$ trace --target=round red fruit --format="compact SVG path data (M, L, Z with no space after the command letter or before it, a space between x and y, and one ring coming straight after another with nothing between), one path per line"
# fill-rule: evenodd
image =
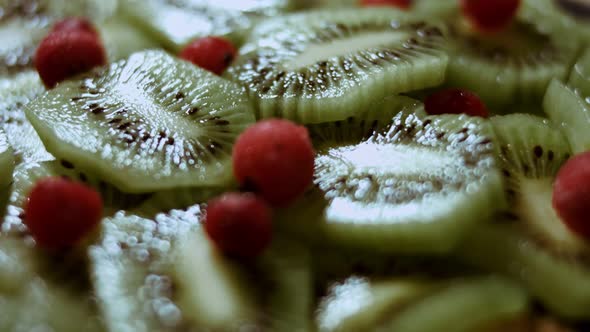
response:
M511 21L513 20L520 5L520 0L461 0L461 5L463 13L467 19L471 22L474 27L483 32L495 32L501 30L510 24Z
M451 114L464 114L472 116L477 116L487 118L489 113L485 105L478 96L471 92L466 90L452 88L439 91L432 94L427 97L424 102L425 111L430 115Z
M95 191L80 183L73 182L62 178L49 178L38 181L29 195L24 211L25 215L24 222L38 245L50 249L64 249L72 247L79 243L94 230L101 220L103 204L100 195Z
M84 32L92 34L98 37L99 36L97 31L93 24L87 19L82 17L70 17L72 18L67 18L60 21L55 24L50 32Z
M239 258L254 258L264 251L270 243L272 238L272 229L271 212L266 202L254 194L250 193L227 193L220 197L212 200L208 204L204 224L205 230L209 237L218 248L227 256Z
M35 66L43 82L47 88L52 88L58 83L71 77L88 71L96 67L101 66L106 64L106 54L103 46L99 38L95 35L85 32L75 31L60 31L51 33L42 41L37 50L35 56Z
M557 213L570 230L590 241L590 151L571 158L559 171L553 186L553 206Z
M219 75L221 75L233 61L235 59L237 52L235 48L231 42L223 38L217 37L206 37L194 41L183 49L180 54L180 57L204 69Z
M360 2L361 6L369 7L372 6L388 6L395 7L403 9L409 9L412 3L412 0L361 0ZM443 0L438 0L441 1L445 1Z
M256 123L239 136L234 147L233 156L234 175L244 188L258 193L272 205L280 207L285 206L297 199L312 184L314 169L314 150L307 129L290 121L277 119L271 119Z

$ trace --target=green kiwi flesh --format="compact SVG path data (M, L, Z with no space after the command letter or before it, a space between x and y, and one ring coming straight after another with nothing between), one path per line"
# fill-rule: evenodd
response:
M104 22L98 26L107 55L108 61L113 62L129 57L133 53L144 50L157 48L159 45L145 34L140 29L120 17L116 17Z
M12 174L15 166L15 162L13 150L8 141L6 134L0 129L0 210L3 211L6 205L10 191L12 183Z
M186 327L186 322L180 309L175 301L174 281L170 274L174 261L174 253L177 247L178 239L197 225L201 211L199 205L184 211L175 211L168 215L160 215L152 220L121 212L103 221L99 242L88 250L91 264L90 273L97 299L108 330L113 331L169 331Z
M95 21L99 22L113 15L117 6L117 0L10 0L0 2L0 76L9 76L33 68L33 58L38 44L49 31L51 25L60 18L74 16L84 16L91 17Z
M583 52L580 58L576 62L573 67L567 82L567 86L571 87L579 96L585 99L590 97L590 48Z
M457 249L458 256L475 265L504 274L520 282L552 312L560 316L571 319L586 319L590 317L587 309L590 304L590 269L585 265L575 260L557 256L549 252L542 246L531 240L530 236L519 227L515 227L511 221L498 220L497 224L484 225L474 230Z
M528 297L523 289L506 278L481 276L433 280L414 278L389 277L385 279L374 279L358 276L352 276L341 282L334 283L329 287L328 294L320 300L316 316L316 321L319 331L388 331L419 332L442 331L475 332L479 328L498 321L510 320L526 312L528 305Z
M24 107L30 102L42 94L45 90L41 81L37 73L33 71L26 71L7 78L0 79L0 123L7 135L8 140L14 150L15 156L17 163L29 163L40 162L54 159L52 155L48 153L38 135L26 117L24 111Z
M491 118L498 141L500 165L503 169L506 191L510 206L506 213L497 217L495 223L474 229L473 233L465 237L464 242L457 251L459 255L466 258L472 264L500 273L504 273L524 284L543 304L556 313L567 318L590 318L587 308L590 302L590 269L588 265L589 245L568 229L552 208L552 187L555 176L559 169L570 156L571 151L563 133L547 120L535 116L515 115Z
M405 308L376 331L416 332L445 331L466 332L480 332L482 327L495 322L513 319L526 312L528 308L528 297L526 293L520 286L509 280L497 277L481 277L450 282L446 287L439 289L423 299L416 301L409 307Z
M393 118L389 126L365 139L352 144L335 142L318 147L316 160L315 187L290 209L282 212L276 220L288 230L290 225L304 230L301 235L311 240L345 247L387 252L426 253L444 253L452 249L470 227L489 218L505 205L500 176L494 160L493 137L490 126L484 119L450 115L446 116L419 118L415 114L401 113Z
M133 193L150 192L180 187L217 186L226 185L232 181L231 162L231 148L236 137L255 119L245 92L234 84L182 60L177 59L161 51L147 51L134 54L128 58L96 71L89 77L66 82L29 104L25 111L29 120L37 131L48 151L58 158L74 164L79 169L111 183L123 191Z
M264 298L262 308L264 325L269 331L280 332L289 332L293 331L304 332L310 332L315 331L312 319L312 313L315 299L313 293L315 272L312 267L312 253L306 245L282 236L275 236L270 247L260 258L253 277L264 279L261 292Z
M557 80L553 80L550 85L543 100L543 109L552 122L559 126L566 135L574 154L585 152L590 149L590 106L583 97L572 88L565 85Z
M327 295L320 300L316 315L316 322L319 331L361 331L374 330L375 326L388 317L391 317L417 299L428 294L435 285L424 281L397 279L378 281L372 281L365 277L353 276L341 282L335 283L330 286Z
M255 297L249 294L244 274L235 263L225 257L206 236L201 228L181 238L174 268L174 272L178 290L180 307L191 322L196 326L215 331L228 331L237 330L241 326L255 323L257 314Z
M317 123L343 120L366 110L372 102L394 94L438 85L443 82L448 59L444 49L444 32L440 27L406 16L393 9L341 9L290 15L267 21L257 26L246 43L241 49L239 58L227 71L226 76L244 86L255 103L255 111L258 118L281 117L304 123Z
M30 191L37 182L43 179L51 177L62 177L74 181L83 183L99 192L103 201L104 207L103 215L110 215L122 208L130 209L136 207L148 198L146 195L136 195L123 193L117 189L98 179L90 176L74 168L73 165L54 160L52 161L22 163L16 166L11 178L12 184L9 193L7 210L2 222L0 232L9 237L30 239L27 229L23 222L24 214L24 206Z
M176 53L193 40L198 38L212 35L226 37L233 41L236 45L240 44L250 30L259 19L277 14L291 8L296 1L277 0L273 1L220 1L198 0L122 0L120 11L124 17L151 36L166 48Z
M583 20L579 20L569 14L558 4L562 1L546 0L523 0L518 15L521 19L536 25L540 31L544 31L555 37L555 41L566 44L568 48L573 44L589 45L590 41L590 26Z
M532 24L522 21L515 21L507 30L496 34L484 35L476 32L464 21L456 18L449 24L450 56L446 85L454 87L462 87L474 92L493 110L497 113L514 113L513 105L538 105L543 96L551 78L565 79L569 72L569 66L576 52L565 47L559 47L551 37L537 30Z

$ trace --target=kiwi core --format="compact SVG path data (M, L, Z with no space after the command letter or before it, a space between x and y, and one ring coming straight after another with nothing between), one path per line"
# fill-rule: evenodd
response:
M321 61L325 61L332 58L346 55L373 48L397 43L409 37L408 33L389 31L373 31L351 36L350 37L331 41L326 43L317 44L311 44L301 53L289 62L285 64L286 69L292 70L307 67Z

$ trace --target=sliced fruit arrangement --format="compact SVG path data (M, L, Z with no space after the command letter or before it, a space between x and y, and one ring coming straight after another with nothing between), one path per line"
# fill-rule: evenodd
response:
M135 54L102 70L93 72L95 76L64 83L27 106L27 116L39 134L48 150L56 156L94 174L127 192L148 192L173 188L206 185L222 185L231 180L231 146L237 135L248 125L255 121L250 104L244 92L237 86L183 61L175 59L161 51L148 51Z
M327 295L320 302L316 318L320 331L421 331L434 331L442 328L454 331L480 331L488 325L512 319L527 311L527 296L520 287L510 281L499 278L475 278L451 281L432 281L416 279L395 279L379 281L372 281L364 277L353 276L340 283L332 285Z
M284 224L321 241L329 240L343 246L390 252L444 252L450 250L470 227L492 216L494 212L504 204L499 171L495 168L491 129L485 120L463 116L451 115L420 118L413 114L400 113L381 131L374 132L367 138L354 141L324 142L319 146L315 164L315 187L291 209L284 212ZM344 124L340 129L345 132L349 128Z
M186 0L121 0L121 13L131 22L150 34L162 45L169 50L177 52L194 39L211 35L226 36L234 42L238 43L246 37L248 32L259 18L269 17L296 7L300 1L280 0L261 1L257 0L238 1Z
M522 111L524 107L515 105L533 105L538 108L549 82L552 78L565 79L569 72L570 65L575 58L578 47L577 41L566 38L572 43L563 43L564 37L552 35L534 25L534 21L527 21L514 16L519 7L519 1L504 0L498 1L463 1L463 14L458 13L449 21L450 58L446 84L452 87L468 88L478 94L491 109L498 113L512 113ZM491 16L491 20L485 21L486 16ZM463 15L470 19L462 19Z
M568 16L549 0L302 0L148 0L0 0L0 145L0 210L7 209L0 223L0 331L16 331L273 331L520 332L583 331L590 320L590 189L590 110L590 51L580 52L590 41L587 24ZM492 114L538 112L543 108L548 119L522 114L497 117Z
M304 123L317 123L343 120L363 112L372 102L390 95L438 85L443 81L448 59L444 49L444 31L439 27L419 19L406 18L394 9L347 9L342 10L300 14L282 17L260 24L240 51L240 56L234 65L229 68L227 76L245 86L254 102L257 118L281 117Z
M572 153L563 134L544 119L526 115L511 115L492 119L499 142L500 159L511 207L508 214L498 217L495 223L478 227L471 235L467 237L457 253L472 263L500 273L505 273L520 281L552 311L569 318L589 318L590 312L587 308L590 302L590 269L587 262L588 246L584 236L568 225L569 221L563 219L553 207L558 193L555 180L557 173ZM583 179L577 179L577 183L568 183L568 186L586 186ZM569 201L583 199L584 194L569 196ZM582 220L588 220L583 215Z

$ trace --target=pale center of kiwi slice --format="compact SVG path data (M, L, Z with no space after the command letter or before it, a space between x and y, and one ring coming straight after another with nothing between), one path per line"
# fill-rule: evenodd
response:
M331 149L324 155L318 157L318 163L323 164L325 158L338 159L341 165L354 165L354 173L359 176L366 175L372 175L377 176L394 173L399 176L417 176L421 174L429 174L456 164L453 155L441 153L440 151L426 149L422 147L402 145L373 144L369 142L365 142L356 146L348 146Z
M552 206L552 188L553 178L548 178L534 179L528 178L524 178L519 181L521 193L517 197L515 201L515 210L524 221L533 227L529 227L539 233L539 235L547 241L551 242L557 253L564 253L576 254L589 250L588 245L579 237L567 228L563 221L561 220Z
M288 70L292 70L307 67L319 62L346 55L353 54L360 51L382 46L398 43L408 38L409 34L397 31L368 31L358 35L350 36L346 38L334 40L324 43L315 43L311 44L301 53L283 65Z
M174 42L181 42L194 37L194 36L205 35L213 30L213 23L204 15L197 15L192 11L188 11L185 9L170 6L163 10L159 11L157 16L152 19L156 20L155 24L163 29L165 34L169 36Z

